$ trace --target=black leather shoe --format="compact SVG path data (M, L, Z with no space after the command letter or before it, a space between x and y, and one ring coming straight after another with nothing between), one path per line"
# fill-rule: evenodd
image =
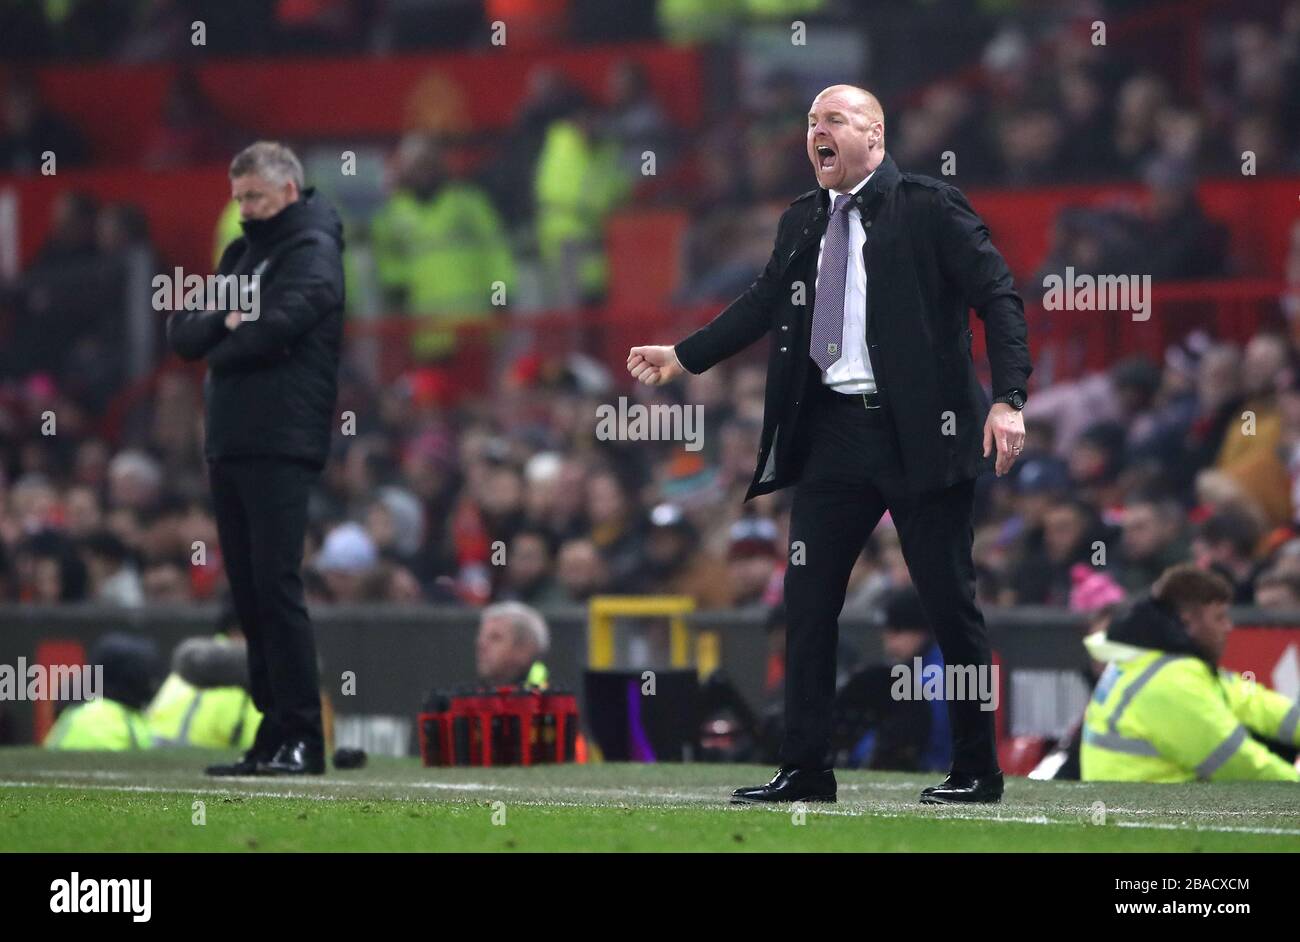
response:
M1001 771L982 776L973 776L961 773L951 772L942 784L923 789L919 801L924 804L981 803L997 803L1001 801L1004 789L1004 779Z
M779 769L769 783L763 785L735 789L732 794L731 803L736 804L803 801L808 802L836 802L837 784L832 770Z
M286 775L323 774L325 770L324 748L322 743L301 739L295 739L283 743L270 760L258 763L255 774L262 775Z
M216 764L208 766L205 771L208 776L250 776L256 774L259 764L269 761L274 755L274 747L267 752L255 746L244 753L236 762L227 764Z

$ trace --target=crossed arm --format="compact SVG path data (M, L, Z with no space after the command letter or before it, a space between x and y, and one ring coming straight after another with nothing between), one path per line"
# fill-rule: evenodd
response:
M281 261L274 281L260 300L258 318L251 320L242 320L237 313L214 310L174 312L167 321L168 344L184 359L193 361L205 356L210 367L219 372L254 368L271 364L287 357L293 342L317 324L325 313L340 303L341 261L337 253L323 253L314 243L306 243L287 253Z

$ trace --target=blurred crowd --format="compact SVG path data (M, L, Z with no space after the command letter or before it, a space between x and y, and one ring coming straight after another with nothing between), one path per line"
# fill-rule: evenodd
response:
M575 355L552 361L521 357L496 395L449 406L437 387L415 374L384 388L345 374L339 407L358 416L356 435L340 436L313 504L307 545L308 595L314 602L439 602L474 605L511 598L539 605L578 603L602 592L690 594L704 607L779 604L786 556L788 490L740 505L752 471L764 371L757 365L724 366L672 386L630 392L643 405L686 403L704 406L703 449L693 452L673 442L599 441L593 434L597 406L620 395L620 384L598 365ZM1009 477L981 479L974 540L979 596L986 605L1036 604L1091 611L1144 587L1163 569L1184 559L1215 567L1232 581L1239 604L1300 608L1300 348L1281 335L1261 332L1242 349L1193 333L1158 362L1129 358L1103 373L1036 391L1027 409L1028 449ZM215 598L223 585L219 548L204 481L198 383L189 372L167 375L141 424L117 450L88 431L62 389L34 379L0 403L8 472L0 486L3 598L23 601L96 600L124 605ZM896 536L887 517L855 566L845 614L862 615L908 578ZM47 411L59 418L57 435L17 434L39 428Z
M1142 182L1145 193L1110 205L1070 208L1055 223L1050 253L1032 283L1070 264L1079 274L1135 268L1161 281L1258 273L1256 262L1231 251L1226 231L1197 201L1194 184L1204 176L1275 175L1300 171L1300 0L1255 16L1210 10L1187 26L1162 15L1155 21L1195 55L1175 70L1143 54L1142 15L1167 9L1157 4L1048 4L995 16L954 1L948 5L978 27L974 43L962 32L928 28L945 68L939 75L919 60L894 62L883 49L873 54L889 63L889 88L875 86L885 99L888 148L902 168L951 178L964 187L1127 181ZM634 205L686 209L691 222L674 301L689 304L733 297L765 262L775 221L785 203L811 185L802 118L818 78L787 63L761 71L752 87L710 73L700 128L675 127L643 68L628 60L614 69L600 94L582 91L550 64L536 67L504 132L490 136L414 135L389 146L385 192L347 201L348 242L373 254L373 263L349 270L354 307L437 316L445 321L483 320L494 310L483 291L464 287L500 280L516 307L556 310L602 300L608 288L604 230L614 212ZM142 166L161 170L223 160L252 133L210 99L192 70L196 58L160 48L155 56L183 63L139 152ZM0 173L38 174L47 151L58 155L60 168L97 166L97 155L75 125L49 105L31 73L11 71L6 78L0 128ZM716 42L721 70L738 68L736 39L717 23L800 13L860 30L865 47L904 38L839 3L793 0L785 4L719 4L729 12L696 39ZM339 25L436 16L425 3L320 3L250 5L299 29L312 22L336 24L353 41L367 32ZM651 40L672 39L669 19L690 20L691 4L635 4ZM196 16L186 3L122 1L114 23ZM48 4L61 11L54 33L72 32L82 18L98 23L113 2ZM594 22L596 14L560 0L544 11L561 23ZM499 11L474 3L456 6L483 32ZM414 348L424 358L450 353L446 337L430 332ZM220 221L218 240L238 234L237 220L230 212ZM40 4L8 7L10 17L34 16ZM103 43L116 33L106 27L82 30ZM208 24L222 37L219 23L239 18L228 9ZM70 42L68 55L109 53ZM918 5L907 28L927 27ZM1099 45L1094 21L1113 29ZM285 41L281 32L235 31ZM644 154L655 154L654 174L644 173ZM134 224L131 238L147 242L148 232ZM566 32L550 42L580 42ZM361 42L353 51L384 51ZM139 28L117 28L138 39Z
M239 0L70 0L57 3L0 3L0 58L29 63L109 57L119 62L168 61L191 67L208 57L261 56L317 47L321 53L387 54L405 48L490 49L493 23L506 23L510 47L578 47L587 42L705 42L726 66L746 28L805 20L854 35L882 73L859 76L883 97L891 151L903 166L976 184L1020 185L1140 178L1154 158L1176 161L1196 173L1240 174L1248 152L1256 174L1293 173L1300 163L1300 4L1292 0L1242 10L1212 3L1192 17L1162 2L1069 2L980 4L957 0L904 4L886 20L843 0L626 0L616 5L589 0L476 0L453 4L416 0L302 0L268 3ZM715 114L697 143L702 177L716 186L747 187L761 197L797 192L809 177L799 159L803 109L817 89L806 87L808 71L791 64L767 69L757 88L717 86L707 98ZM0 171L33 172L32 154L51 144L73 164L95 160L73 128L35 100L10 94L0 135ZM200 108L192 88L178 87L165 105L164 124L187 124L192 135L213 137L240 118ZM931 56L899 56L893 43L925 41ZM724 181L712 181L713 164L730 164ZM1167 43L1176 47L1164 62L1152 50ZM153 141L149 161L155 164L165 142ZM195 23L204 25L203 43L194 40ZM727 196L705 191L703 201Z
M661 390L633 389L590 357L520 352L489 396L452 397L435 366L457 352L450 324L491 316L480 286L491 281L562 308L600 301L607 287L602 228L612 212L634 200L687 206L693 223L678 302L724 302L748 285L769 254L776 219L787 200L810 187L802 117L811 93L793 72L772 72L751 104L732 102L695 135L673 128L641 69L625 62L597 101L548 68L534 73L508 130L484 153L453 141L414 135L393 147L389 187L349 240L368 247L383 309L437 317L413 337L414 366L390 385L349 364L338 407L357 416L356 434L337 436L304 547L311 601L577 604L600 592L686 593L705 607L768 606L781 601L788 491L741 505L760 431L764 369L742 360ZM1011 477L981 482L975 548L981 601L991 605L1038 604L1093 610L1145 585L1168 564L1193 558L1228 574L1242 603L1300 608L1300 344L1266 331L1239 348L1193 332L1157 362L1134 358L1077 381L1030 390L1028 448ZM1276 19L1244 20L1206 34L1195 88L1182 87L1090 41L1091 5L992 20L982 43L953 54L948 75L887 114L888 148L903 168L939 174L943 151L954 151L959 183L1021 184L1141 179L1152 196L1145 210L1070 210L1059 219L1044 270L1108 271L1118 258L1161 279L1231 275L1223 231L1194 201L1198 174L1240 174L1242 150L1253 152L1260 175L1300 167L1300 2ZM0 289L10 329L0 366L0 600L95 600L127 606L218 598L224 579L202 462L201 385L194 372L166 372L129 419L105 433L104 414L126 383L121 260L166 270L138 209L64 192L45 246L18 281ZM215 52L382 51L393 24L429 11L425 3L230 3L210 21ZM0 36L20 20L39 35L26 50L48 56L168 59L193 4L106 2L3 6ZM43 103L36 83L19 74L8 82L0 139L0 172L37 173L43 151L56 149L64 167L96 162L77 129ZM224 157L240 134L184 71L170 93L145 157L157 169ZM624 394L644 403L703 405L704 447L594 439L596 407ZM864 615L907 573L887 518L854 568L846 615ZM630 4L645 38L676 38L689 4ZM221 29L252 6L276 23L265 32ZM568 23L603 23L593 4L570 2ZM489 2L457 6L478 30L496 7ZM637 168L647 147L661 156L657 178L646 182ZM833 19L843 3L788 4ZM1300 285L1300 230L1287 271ZM230 214L218 223L218 244L239 230ZM540 277L522 285L530 259Z
M1244 153L1253 154L1256 174L1294 172L1300 143L1300 4L1289 3L1275 16L1220 18L1210 9L1202 23L1199 58L1191 59L1190 78L1180 85L1151 65L1151 49L1165 36L1159 31L1142 36L1143 55L1125 54L1124 19L1104 15L1104 4L1081 4L1073 16L1004 23L981 49L976 81L956 79L931 84L912 107L903 107L891 148L901 163L938 175L944 151L954 152L959 178L1025 186L1074 180L1138 179L1157 157L1178 162L1194 173L1242 174ZM1130 37L1145 25L1141 14L1130 21ZM1098 21L1115 31L1108 35L1098 34Z
M502 20L509 24L511 42L522 46L561 42L571 44L657 38L661 32L656 17L661 0L627 0L616 5L599 0L265 0L10 0L0 5L0 55L7 59L107 59L123 62L167 61L194 55L220 57L263 55L373 54L472 48L489 44L488 24ZM196 22L203 23L202 42L195 40Z

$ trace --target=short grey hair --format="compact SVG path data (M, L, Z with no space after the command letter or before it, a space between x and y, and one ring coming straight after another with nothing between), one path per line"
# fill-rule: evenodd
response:
M304 186L304 172L300 160L288 146L274 141L258 141L238 153L231 162L229 173L231 179L249 175L259 175L274 183L280 184L292 180L300 191Z
M545 653L549 648L549 630L544 617L535 609L518 601L508 601L487 606L483 611L481 617L483 621L497 617L509 618L514 628L517 640L525 640L531 642L539 653Z
M148 453L137 449L128 449L117 454L109 462L106 472L109 478L116 478L120 476L138 477L151 489L157 489L163 482L163 471L159 463Z

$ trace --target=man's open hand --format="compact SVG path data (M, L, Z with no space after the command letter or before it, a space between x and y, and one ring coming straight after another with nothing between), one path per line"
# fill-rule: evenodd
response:
M983 446L983 453L985 457L989 456L991 447L996 444L997 455L995 469L997 475L1002 476L1009 471L1023 450L1025 438L1025 430L1021 412L1003 401L992 405L984 427Z
M638 346L630 349L627 365L627 369L633 378L647 385L658 386L668 382L685 372L677 358L673 346Z

